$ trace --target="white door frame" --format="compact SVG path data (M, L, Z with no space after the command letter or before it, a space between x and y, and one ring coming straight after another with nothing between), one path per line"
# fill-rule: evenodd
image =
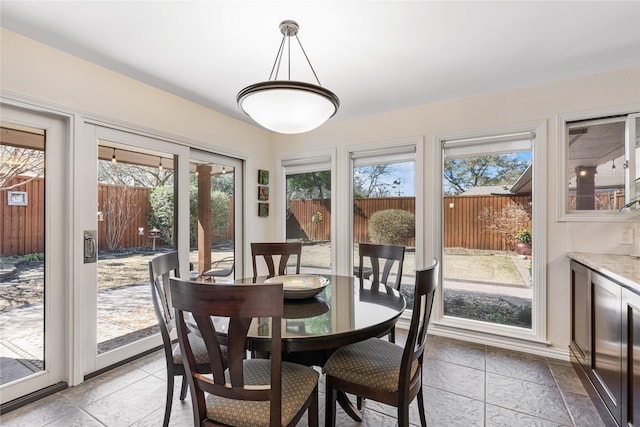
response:
M71 123L70 117L44 111L22 108L16 104L2 103L0 116L4 122L45 130L45 159L46 163L45 200L45 284L46 295L44 304L45 316L44 355L45 367L44 371L17 380L0 387L1 404L61 382L69 382L69 376L72 369L72 358L67 357L71 338L71 302L72 288L70 280L72 245L69 238L72 221L69 201L71 197L70 127Z

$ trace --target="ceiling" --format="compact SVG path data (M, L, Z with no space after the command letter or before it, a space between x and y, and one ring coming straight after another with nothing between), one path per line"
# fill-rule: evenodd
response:
M238 109L235 95L245 86L268 79L282 37L278 24L288 18L300 24L299 38L323 86L337 94L341 102L340 110L332 120L340 120L419 105L640 65L640 1L501 2L413 1L291 1L287 2L211 1L109 1L43 2L2 0L0 22L2 27L236 118L250 122ZM294 80L313 81L306 64L293 58L291 75Z

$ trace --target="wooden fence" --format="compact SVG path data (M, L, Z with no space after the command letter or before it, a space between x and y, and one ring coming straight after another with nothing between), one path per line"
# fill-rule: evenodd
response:
M149 199L149 195L152 189L148 188L117 185L110 185L98 184L98 211L102 213L102 220L98 220L98 247L100 251L109 248L108 240L117 241L116 248L145 247L151 247L153 243L149 236L148 214L152 208ZM144 230L141 235L138 230L141 226ZM159 240L155 243L160 244Z
M0 216L1 220L0 235L0 255L22 255L32 253L44 253L45 235L44 207L45 193L45 183L43 179L36 179L29 181L28 178L21 177L11 180L9 184L24 183L8 191L26 192L27 196L27 206L9 206L7 191L0 191Z
M486 195L482 196L448 196L444 198L444 246L494 250L509 250L508 245L500 234L488 229L480 216L484 209L491 209L498 214L509 203L518 203L530 212L531 196L515 196ZM296 200L288 202L287 223L287 237L314 240L330 240L330 200ZM415 197L397 197L392 198L378 198L356 199L354 203L354 242L369 242L368 221L372 214L380 210L399 209L415 213ZM404 243L408 247L416 246L413 238ZM314 215L318 219L317 211L321 214L322 220L313 222ZM531 222L527 221L523 226L531 226Z
M288 202L287 223L287 237L323 241L330 240L330 226L331 222L330 203L329 199L323 200L293 200ZM380 210L393 209L400 209L415 213L415 197L398 197L396 198L376 198L356 199L354 203L354 242L359 243L369 242L368 225L369 219L372 214ZM411 238L404 244L409 247L415 246L415 239ZM314 214L317 219L316 212L320 212L322 220L313 222Z
M475 249L498 250L512 250L502 236L497 232L487 229L487 224L482 217L482 213L486 208L498 214L510 203L516 203L521 205L530 213L531 196L491 195L480 195L476 196L444 196L443 218L444 222L444 247L457 247ZM527 221L523 226L531 226L531 222Z
M511 196L488 195L484 196L448 196L444 198L444 247L458 247L495 250L508 250L507 245L499 234L487 229L481 218L482 209L490 208L498 212L510 202L530 207L531 196ZM0 214L1 222L0 255L20 255L44 251L44 179L35 179L19 187L15 191L26 191L28 195L28 206L8 206L6 192L1 192ZM123 210L140 208L125 227L118 248L151 247L153 242L149 237L148 213L150 209L149 194L151 190L147 188L98 185L98 211L103 211L105 220L98 222L99 247L102 251L107 248L107 237L110 227L118 227L118 223L108 220L110 209L117 208ZM331 239L330 230L331 219L330 200L300 200L290 201L287 213L287 237L292 238L326 241ZM354 242L368 242L368 220L374 212L387 209L400 209L415 213L415 198L409 197L356 199L354 206ZM233 217L227 232L221 239L230 239L233 235ZM416 244L412 237L405 245L412 248ZM110 200L124 202L115 206L109 204ZM144 227L144 235L138 233L138 227Z
M151 209L149 198L151 188L98 184L98 199L97 213L102 212L102 220L97 221L99 250L105 250L109 247L107 238L118 240L117 248L143 248L152 246L153 242L149 235L150 226L148 222L148 215ZM27 192L27 206L8 206L7 191L0 192L0 254L5 256L44 252L45 237L45 180L40 178L29 181L23 177L13 179L10 184L24 182L24 184L11 189L11 191ZM232 216L227 232L217 239L231 239L234 234L234 225ZM143 234L138 233L140 226L144 228ZM162 246L162 242L158 239L155 244ZM231 195L230 202L234 203ZM118 232L122 236L115 236Z

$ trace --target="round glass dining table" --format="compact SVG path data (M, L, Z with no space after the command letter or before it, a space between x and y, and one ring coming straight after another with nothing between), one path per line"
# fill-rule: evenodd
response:
M284 312L282 322L282 343L283 359L301 364L323 366L332 352L342 346L374 337L383 336L391 330L406 307L405 299L397 290L383 285L372 289L372 283L366 279L360 286L360 279L352 276L345 276L320 274L316 275L329 281L320 293L310 298L292 299L287 298L285 286ZM249 350L257 352L267 350L270 337L270 319L256 318L251 324L248 339ZM236 284L257 284L262 283L269 278L261 277L235 280ZM226 318L214 318L217 332L224 332L226 325Z
M281 333L282 337L282 360L313 366L323 366L333 352L341 346L388 334L406 307L405 299L397 290L383 285L373 286L372 282L351 276L327 275L316 275L324 282L329 281L320 293L312 297L300 299L288 299L285 286L285 292ZM252 321L247 339L248 349L257 355L265 355L269 348L271 320L258 318ZM338 392L337 401L351 418L357 421L362 421L362 415L343 392ZM235 280L234 284L260 284L267 280L278 282L279 278L262 277ZM214 317L213 321L217 332L224 334L228 324L228 319ZM294 275L300 278L307 275Z

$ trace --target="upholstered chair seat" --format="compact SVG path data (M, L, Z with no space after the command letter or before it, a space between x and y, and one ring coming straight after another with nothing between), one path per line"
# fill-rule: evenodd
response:
M270 401L253 401L230 399L210 394L207 398L207 417L218 422L239 427L249 426L254 427L269 426L270 418ZM313 369L296 364L286 362L282 362L282 425L288 425L316 387L319 377L319 373ZM245 386L270 385L271 365L270 360L262 359L249 359L244 362L244 376Z
M324 366L324 371L327 375L366 387L384 390L390 392L397 392L404 347L376 338L372 338L367 340L349 345L338 349ZM410 376L413 377L419 365L416 359L412 364Z

